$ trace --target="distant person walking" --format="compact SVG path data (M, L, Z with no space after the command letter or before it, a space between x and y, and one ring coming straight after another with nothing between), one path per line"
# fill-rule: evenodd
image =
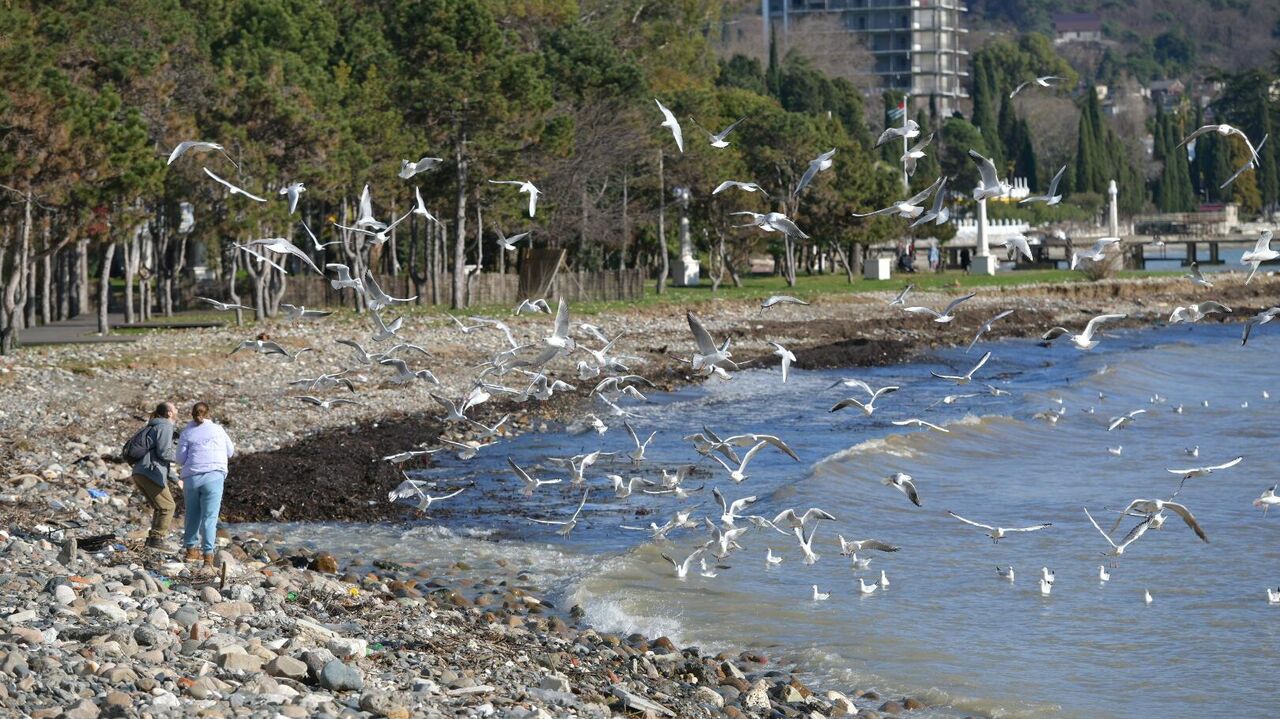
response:
M192 420L181 433L176 458L181 467L186 505L183 543L186 561L202 561L207 566L212 567L216 542L217 524L228 466L228 460L234 453L234 445L222 427L209 419L209 405L198 401L191 409Z
M931 272L936 272L940 271L940 253L939 248L936 242L930 244L928 252L928 261Z
M174 432L174 421L177 415L175 406L168 402L161 402L155 409L146 425L136 433L125 445L124 456L134 462L131 477L135 486L144 495L146 503L152 510L151 524L146 542L148 548L169 552L177 551L166 541L175 507L174 499L167 485L171 473L170 464L175 459Z

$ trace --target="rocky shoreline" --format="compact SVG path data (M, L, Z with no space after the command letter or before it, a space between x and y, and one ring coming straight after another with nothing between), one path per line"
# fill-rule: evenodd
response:
M758 653L710 656L660 637L611 636L580 625L580 610L550 605L548 591L514 566L477 580L461 565L414 571L390 565L356 577L330 556L292 548L269 535L233 529L209 574L140 549L141 505L128 486L128 467L113 461L119 445L154 401L206 399L240 446L223 508L225 520L380 521L402 517L404 510L384 501L400 473L377 458L447 436L426 387L392 385L374 367L358 371L356 404L321 413L296 401L286 382L341 367L332 339L364 333L361 319L341 317L300 327L271 323L265 330L286 345L318 347L294 364L223 352L261 327L150 333L132 344L38 348L0 359L0 436L5 470L0 482L0 691L2 713L29 717L168 716L608 716L633 713L684 717L749 716L804 717L892 715L924 706L912 698L814 690ZM1081 324L1094 311L1128 312L1127 325L1149 324L1192 296L1222 301L1243 315L1280 302L1280 284L1265 276L1246 288L1233 279L1212 290L1196 290L1183 280L1157 279L1004 289L980 293L956 322L943 326L887 307L883 295L825 296L809 307L786 306L766 313L745 302L712 302L696 308L715 337L733 337L735 357L768 366L767 337L795 351L800 367L859 366L907 361L938 347L967 343L977 325L1002 308L1019 310L994 327L991 338L1037 335L1051 324ZM660 306L588 318L610 333L626 326L625 352L642 358L635 369L668 389L693 381L675 360L691 346L682 311ZM502 348L498 336L460 337L448 318L407 318L407 338L432 350L429 365L452 397L461 392L480 351ZM543 403L485 405L478 418L489 423L510 411L512 431L537 430L586 402L586 386ZM511 318L513 333L536 337L548 322L545 316ZM945 294L916 295L921 304L945 304Z

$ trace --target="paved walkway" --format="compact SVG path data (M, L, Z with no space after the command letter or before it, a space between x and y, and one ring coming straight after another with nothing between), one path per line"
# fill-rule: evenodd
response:
M78 317L44 326L29 328L20 331L19 338L21 346L117 342L136 342L136 336L129 334L111 334L104 336L97 334L97 313ZM126 325L123 313L111 313L108 318L113 328L122 328L153 327L159 329L169 329L219 326L222 323L196 322L184 322L182 313L175 314L173 318L156 318L146 325Z

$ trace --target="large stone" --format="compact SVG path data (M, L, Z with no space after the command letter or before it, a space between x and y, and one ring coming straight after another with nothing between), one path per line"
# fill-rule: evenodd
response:
M210 605L210 611L226 619L233 620L241 616L254 613L255 609L254 605L249 602L241 601L225 601Z
M710 688L705 686L700 686L694 691L694 695L697 700L703 703L709 704L717 708L723 708L725 703L725 699L721 694Z
M171 620L183 628L188 629L199 621L199 614L195 609L187 607L182 607L171 614Z
M392 719L410 719L409 699L397 692L370 691L362 695L359 702L359 708L376 716Z
M76 599L76 593L69 585L61 584L54 589L54 597L56 602L64 606L72 604Z
M308 665L302 661L290 656L278 656L265 665L264 670L272 676L281 677L297 680L304 680L308 675Z
M308 666L308 676L317 681L325 665L336 659L333 654L326 649L320 648L304 652L301 659Z
M93 702L88 699L84 699L79 702L65 709L61 715L67 719L96 719L100 713L99 709Z
M539 684L539 688L541 689L564 693L570 693L572 690L569 680L563 675L556 673L551 673L544 676Z
M128 615L127 611L112 602L104 601L100 601L89 604L87 612L90 616L101 616L118 623L127 621Z
M148 616L147 621L149 625L159 630L167 630L170 625L170 619L169 615L163 608L157 607Z
M745 708L750 709L764 711L769 710L771 706L767 683L762 679L756 681L746 693L743 699L742 704Z
M247 673L260 671L262 667L262 659L252 655L240 653L227 653L220 655L218 660L219 666L228 671L237 672L243 672Z
M367 652L367 641L362 639L343 637L336 637L329 640L326 644L326 648L338 658L343 659L361 658L365 656Z
M326 553L320 553L314 559L308 568L314 571L330 574L336 574L338 571L338 566L336 558L332 554Z
M323 687L335 691L357 691L363 689L364 685L363 678L359 670L344 663L339 660L335 659L325 664L319 675L319 684Z

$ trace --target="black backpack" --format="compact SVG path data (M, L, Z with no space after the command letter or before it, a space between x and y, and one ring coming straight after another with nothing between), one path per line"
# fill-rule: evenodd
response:
M131 436L124 445L122 451L122 456L127 460L133 462L139 461L148 454L152 447L152 441L149 431L149 424L144 426Z

